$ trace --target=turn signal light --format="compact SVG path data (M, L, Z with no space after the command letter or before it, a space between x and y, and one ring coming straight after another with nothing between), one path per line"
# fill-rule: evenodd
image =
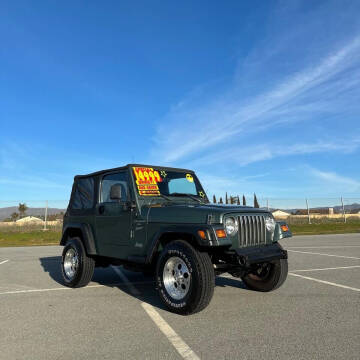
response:
M224 229L217 229L216 232L217 237L220 238L224 238L226 237L226 233Z
M201 230L200 231L199 229L198 234L202 239L206 239L206 235L205 231Z
M289 231L289 227L286 225L281 225L281 229L284 233L285 232Z

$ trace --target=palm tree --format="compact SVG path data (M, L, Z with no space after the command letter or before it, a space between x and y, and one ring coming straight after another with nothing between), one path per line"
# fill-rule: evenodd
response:
M18 209L20 214L20 218L24 217L25 214L28 208L26 204L24 203L19 203Z
M20 215L16 212L13 212L10 217L11 217L11 220L15 222L19 216Z

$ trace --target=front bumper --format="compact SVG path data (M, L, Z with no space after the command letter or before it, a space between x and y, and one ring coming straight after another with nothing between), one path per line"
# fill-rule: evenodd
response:
M280 244L274 243L269 245L234 249L235 253L235 260L237 264L243 267L249 267L253 264L268 262L275 260L282 259L288 259L287 251L282 248Z

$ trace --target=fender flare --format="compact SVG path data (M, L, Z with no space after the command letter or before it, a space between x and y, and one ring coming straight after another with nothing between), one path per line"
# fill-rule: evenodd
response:
M203 247L212 247L216 246L227 245L228 244L220 244L215 235L213 227L205 224L201 225L177 225L167 226L162 228L154 235L152 239L149 239L149 245L147 251L145 262L147 264L151 263L157 250L159 246L161 241L161 237L166 234L170 235L179 233L180 234L185 234L192 237L194 239L193 243L198 246ZM207 240L202 239L198 234L198 230L205 230L210 238Z
M83 244L88 255L97 255L97 250L96 250L94 234L90 225L86 223L69 223L65 225L64 225L62 237L60 243L60 245L64 246L66 244L68 237L71 232L71 230L76 229L76 230L81 232Z

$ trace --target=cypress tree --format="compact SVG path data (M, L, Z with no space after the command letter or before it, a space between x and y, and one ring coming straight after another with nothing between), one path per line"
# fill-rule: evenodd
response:
M254 195L254 208L260 208L257 198L255 192Z

